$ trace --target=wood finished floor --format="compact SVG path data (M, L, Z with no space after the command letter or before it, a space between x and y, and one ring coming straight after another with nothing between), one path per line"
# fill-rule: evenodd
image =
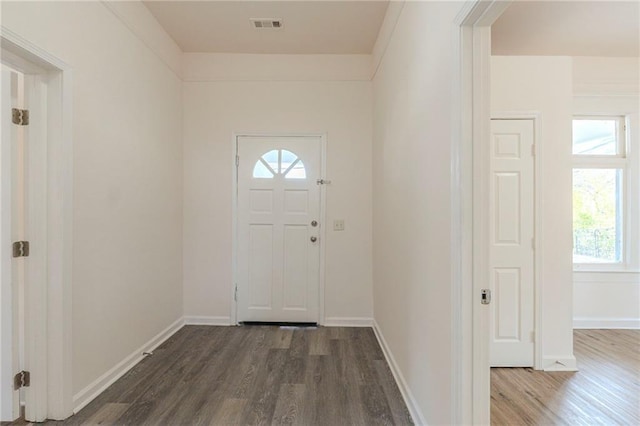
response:
M491 372L491 424L496 425L640 425L640 330L574 330L574 352L578 362L579 372L543 372L525 368L494 368Z
M371 328L283 328L275 326L216 327L208 326L186 326L125 375L79 413L63 422L47 422L58 425L270 425L406 425L413 423Z

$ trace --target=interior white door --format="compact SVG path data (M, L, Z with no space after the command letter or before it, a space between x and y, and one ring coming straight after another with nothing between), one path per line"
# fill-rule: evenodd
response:
M238 186L237 225L238 244L237 289L238 321L289 322L318 322L319 302L320 218L320 188L316 180L320 178L321 164L321 137L237 137L238 162L237 171Z
M533 155L534 133L533 120L491 120L490 167L490 286L492 293L490 324L490 365L494 367L529 367L534 365L534 176L534 159Z

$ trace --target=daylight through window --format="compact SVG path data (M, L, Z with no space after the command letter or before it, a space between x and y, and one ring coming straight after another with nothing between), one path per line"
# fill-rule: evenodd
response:
M253 178L264 179L271 179L278 175L282 175L286 179L306 179L306 170L304 164L295 154L287 150L282 149L278 150L272 150L264 154L255 164L253 172Z
M619 263L623 261L624 195L626 159L623 134L624 130L624 122L622 117L580 117L573 120L573 153L574 157L573 180L573 263Z

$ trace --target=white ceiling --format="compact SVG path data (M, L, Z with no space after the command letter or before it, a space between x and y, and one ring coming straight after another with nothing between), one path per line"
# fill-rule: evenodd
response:
M145 5L184 52L268 53L277 54L367 54L371 53L388 5L388 1L306 1L144 1ZM277 30L255 30L250 23L249 18L282 18L284 28Z
M640 57L640 1L600 1L596 2L576 1L567 2L553 1L515 1L504 13L492 27L492 51L494 55L609 56Z

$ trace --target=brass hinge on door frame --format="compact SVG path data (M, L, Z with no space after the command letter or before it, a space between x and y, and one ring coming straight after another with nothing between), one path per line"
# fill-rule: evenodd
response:
M29 124L29 110L24 109L12 108L12 120L13 124L24 126L25 126Z
M23 257L28 257L29 255L30 248L29 241L17 241L13 243L12 248L12 254L14 258Z
M30 372L28 371L21 371L15 375L14 378L14 390L17 390L23 387L29 387L30 385Z

